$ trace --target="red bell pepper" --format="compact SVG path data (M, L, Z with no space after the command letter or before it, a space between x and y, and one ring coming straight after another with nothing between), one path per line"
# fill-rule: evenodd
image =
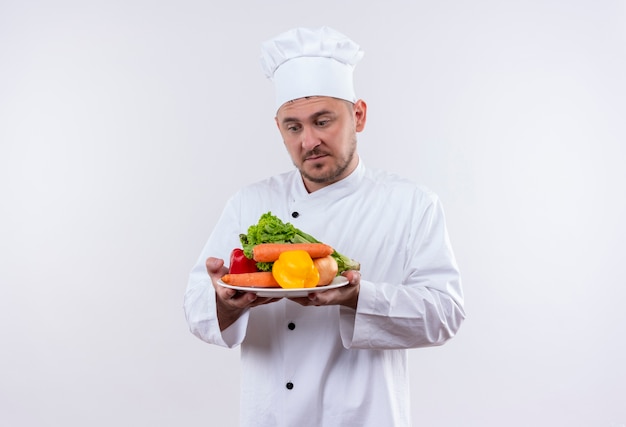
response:
M259 271L256 266L256 262L252 259L247 258L244 254L243 249L236 248L231 252L230 261L229 274L251 273Z

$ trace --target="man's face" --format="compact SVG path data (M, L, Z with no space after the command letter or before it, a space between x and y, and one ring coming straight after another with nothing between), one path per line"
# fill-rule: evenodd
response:
M295 166L299 169L308 192L312 192L345 178L355 169L358 162L356 151L356 133L364 129L366 118L366 105L361 99L353 105L346 101L329 97L310 97L299 99L286 103L277 111L276 122L285 144Z

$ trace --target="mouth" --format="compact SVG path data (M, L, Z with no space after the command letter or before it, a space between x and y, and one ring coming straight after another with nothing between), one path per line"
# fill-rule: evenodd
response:
M304 160L309 162L318 160L326 156L324 155L315 155L317 156L313 156L305 158Z
M329 155L326 153L318 152L314 152L316 153L310 153L306 156L304 157L304 161L315 161L323 158Z

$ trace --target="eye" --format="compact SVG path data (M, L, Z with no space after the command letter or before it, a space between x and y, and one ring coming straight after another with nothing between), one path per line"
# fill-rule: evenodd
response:
M296 132L300 130L301 126L297 124L290 124L286 125L286 130L289 132Z
M317 121L316 124L319 127L323 127L327 126L330 122L330 119L321 119Z

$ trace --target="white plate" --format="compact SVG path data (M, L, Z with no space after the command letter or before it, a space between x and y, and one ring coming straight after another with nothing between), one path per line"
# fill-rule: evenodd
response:
M344 286L348 284L348 279L342 276L336 276L330 285L310 288L294 288L290 289L280 288L265 288L245 287L228 285L220 280L217 281L220 286L240 291L256 293L258 297L271 297L275 298L292 297L305 297L310 293L319 292Z

